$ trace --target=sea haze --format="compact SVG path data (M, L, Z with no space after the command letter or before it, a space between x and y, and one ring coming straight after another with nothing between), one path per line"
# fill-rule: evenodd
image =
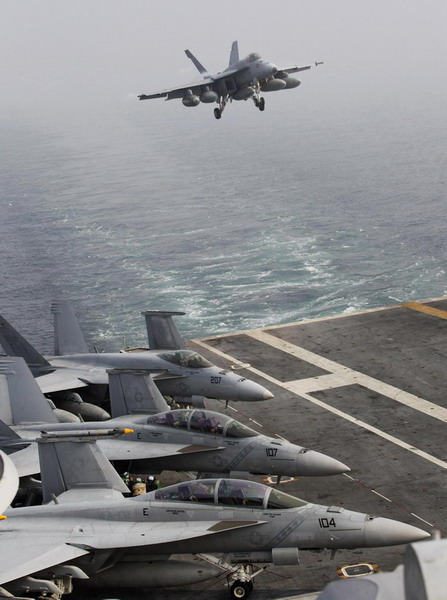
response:
M1 164L0 243L2 262L1 313L45 352L52 350L50 300L55 297L71 298L89 343L106 350L145 342L144 323L138 312L149 309L183 310L187 313L178 323L185 338L342 313L447 294L446 277L445 143L446 133L445 106L440 99L428 99L425 111L418 105L343 105L313 91L310 71L301 89L268 96L265 114L256 110L251 102L230 105L220 122L213 119L211 106L186 109L178 102L139 102L134 96L91 104L87 110L44 111L31 119L12 112L0 121Z

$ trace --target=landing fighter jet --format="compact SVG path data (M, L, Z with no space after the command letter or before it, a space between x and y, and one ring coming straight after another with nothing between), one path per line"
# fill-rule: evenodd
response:
M109 460L122 461L126 466L121 470L145 473L152 473L170 470L244 476L249 473L296 476L326 476L350 471L346 465L330 457L283 440L262 435L228 416L207 410L170 410L147 371L109 371L112 414L114 418L100 424L111 428L133 429L126 439L116 438L101 440L97 442ZM59 423L23 359L18 357L0 358L0 448L15 452L10 455L21 477L39 473L37 445L27 441L36 437L43 428L48 432L63 432L89 430L98 426L96 422L72 423Z
M71 306L67 301L60 300L52 302L55 336L55 356L44 357L0 315L0 343L9 356L22 356L35 376L43 393L47 394L65 392L72 392L90 386L104 386L108 385L107 369L152 369L164 373L156 378L158 387L163 395L167 395L193 405L195 400L206 397L231 401L259 401L273 398L273 394L260 385L233 372L214 365L198 353L187 349L172 319L172 315L181 315L185 313L173 312L147 311L143 313L146 319L150 349L135 349L118 353L90 353Z
M311 69L311 65L298 67L298 66L279 67L264 59L257 53L251 53L240 61L239 57L238 42L234 41L231 49L229 65L224 71L212 76L189 50L185 50L185 54L193 63L203 78L201 81L192 83L184 86L160 91L152 94L142 94L137 97L141 100L157 98L164 98L168 100L180 97L184 106L194 107L201 103L219 103L218 107L214 109L214 115L216 119L220 119L227 103L233 100L246 100L250 98L254 101L255 106L262 112L265 108L265 99L261 96L261 92L268 92L299 87L301 81L289 74Z
M298 564L298 550L376 547L407 543L429 537L428 533L410 525L341 508L316 505L255 482L233 479L206 479L177 484L130 499L123 498L124 484L93 441L55 440L49 434L39 441L44 505L6 510L6 520L0 521L0 585L17 595L29 590L30 574L40 592L67 589L67 579L83 577L85 585L137 587L151 585L152 573L148 563L156 560L158 573L166 575L165 585L181 585L182 574L170 568L168 557L173 554L244 553L244 558L233 573L235 580L231 588L233 598L245 598L253 588L253 574L249 563L256 559L277 564Z

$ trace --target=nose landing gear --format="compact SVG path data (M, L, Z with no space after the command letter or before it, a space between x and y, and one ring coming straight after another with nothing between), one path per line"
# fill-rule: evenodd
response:
M258 94L257 94L253 96L253 100L255 105L260 111L264 111L265 109L265 100L264 98L259 96L259 91Z

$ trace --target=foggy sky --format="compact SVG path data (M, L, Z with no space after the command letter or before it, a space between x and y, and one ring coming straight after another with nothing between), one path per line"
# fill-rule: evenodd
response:
M446 101L447 45L445 30L447 19L447 3L442 0L261 0L77 0L1 0L0 5L0 46L2 91L0 95L0 118L5 119L10 114L31 116L76 108L81 111L89 107L134 101L136 93L148 93L201 78L183 52L188 47L212 73L226 68L232 41L238 39L241 55L256 51L278 65L309 64L316 60L325 60L325 65L301 75L303 86L292 94L306 94L305 87L312 90L316 102L355 108L369 103L372 111L388 105L421 104L422 110L429 110L430 102L440 103ZM172 101L164 114L177 115L182 111ZM283 105L289 107L293 95L289 94Z

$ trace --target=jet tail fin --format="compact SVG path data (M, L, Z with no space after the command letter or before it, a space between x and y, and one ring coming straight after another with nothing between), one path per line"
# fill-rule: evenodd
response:
M61 355L83 353L88 353L89 350L70 302L66 300L53 300L51 304L51 311L54 316L54 351L55 355Z
M141 313L145 316L149 345L150 350L164 349L162 350L171 349L175 350L186 348L185 342L181 336L175 324L172 319L172 316L181 316L186 313L181 312L159 311L145 311Z
M236 63L239 62L239 57L238 42L237 40L232 43L229 62L229 67L230 67Z
M16 425L26 423L54 423L58 421L48 401L44 396L31 372L23 358L19 357L0 357L0 420L9 425Z
M38 444L42 483L43 497L43 502L48 503L55 497L59 496L65 492L74 492L71 496L76 496L76 501L91 499L100 495L112 497L117 495L114 491L122 494L128 492L128 488L97 445L94 439L86 437L58 439L57 436L45 436L38 440Z
M4 317L0 316L0 343L6 353L10 356L18 356L23 358L33 372L37 372L43 368L50 367L50 363L20 334L8 323Z
M187 49L185 52L186 56L191 60L201 75L205 78L211 78L211 76L208 72L206 68L202 65L192 53Z
M169 406L164 399L153 380L148 370L135 370L113 369L107 371L109 378L109 388L112 418L120 417L124 415L141 414L154 414L169 410Z

